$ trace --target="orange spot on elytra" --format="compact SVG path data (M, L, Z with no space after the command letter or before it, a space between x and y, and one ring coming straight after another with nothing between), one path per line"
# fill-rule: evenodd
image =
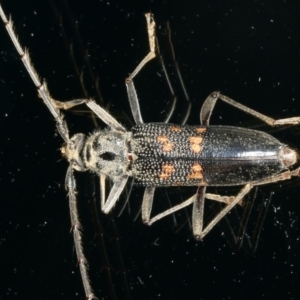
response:
M199 136L193 136L189 138L190 146L191 150L196 153L198 154L202 151L202 147L203 137Z
M167 136L158 136L157 139L158 142L162 144L163 148L162 147L163 152L168 152L172 150L173 150L174 146L174 144L169 140Z
M198 163L194 163L192 167L191 168L190 174L188 175L188 179L203 179L203 170L202 166Z
M164 179L168 179L171 175L171 174L175 172L175 169L174 165L170 164L164 164L162 167L162 172L159 174L158 175L159 178Z
M199 133L200 134L204 133L206 130L206 128L205 127L201 127L199 128L195 128L195 132Z
M182 130L180 127L176 126L171 126L170 129L170 131L177 132L181 132Z

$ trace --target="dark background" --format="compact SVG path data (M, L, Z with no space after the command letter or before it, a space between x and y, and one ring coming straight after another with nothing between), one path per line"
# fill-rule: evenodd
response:
M180 122L187 106L171 58L166 35L166 21L170 22L176 54L193 107L188 124L198 124L201 104L210 92L218 90L238 101L274 118L284 118L300 115L300 25L299 21L300 5L292 1L245 1L143 1L139 4L133 1L1 1L7 15L11 14L21 43L29 49L33 63L41 77L46 79L52 96L61 101L85 96L72 61L83 74L87 94L100 102L94 79L98 78L104 106L119 120L129 128L132 119L128 105L124 79L149 50L143 13L150 11L155 14L158 35L163 53L178 96L178 106L172 122ZM88 257L93 288L100 299L111 299L113 291L118 299L203 299L272 298L299 299L299 249L299 180L259 188L256 202L266 201L275 190L256 253L250 256L244 249L236 252L227 244L230 240L223 221L200 243L193 239L188 223L189 208L176 214L177 225L171 216L149 227L142 224L140 217L134 222L133 218L141 205L143 188L134 188L130 198L130 213L127 207L121 216L117 216L122 206L122 198L109 218L99 213L101 228L95 229L91 208L97 196L93 196L95 178L90 174L75 174L78 179L79 207L84 228L84 248ZM67 164L60 156L61 138L57 135L52 117L40 100L3 26L0 30L0 131L1 135L0 158L0 242L1 272L0 299L84 299L84 293L74 251L66 192L63 186ZM137 78L136 85L145 122L161 121L170 103L170 94L157 59L150 63ZM274 131L248 116L220 102L211 121L215 124L254 127L268 131L281 140L299 148L299 127L282 131ZM95 128L88 113L80 113L65 113L71 132L92 132ZM167 189L172 204L182 201L193 193L195 189ZM154 202L158 212L166 208L166 194L158 192ZM225 188L217 192L235 194L237 189ZM250 222L256 223L256 208ZM73 60L70 54L71 42L74 49Z

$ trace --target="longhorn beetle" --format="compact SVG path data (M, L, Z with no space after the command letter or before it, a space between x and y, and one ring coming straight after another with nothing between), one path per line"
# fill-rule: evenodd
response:
M275 120L259 113L217 92L211 93L203 103L200 113L200 125L195 126L160 123L144 123L141 114L137 95L133 80L145 65L156 56L155 23L151 13L146 14L150 51L125 81L130 107L136 124L129 132L114 118L91 99L79 99L63 102L52 99L45 83L41 82L30 60L27 52L23 50L14 32L11 21L6 18L0 5L0 14L10 37L41 97L56 121L57 129L65 143L60 150L69 163L65 183L68 193L74 241L87 300L95 298L88 278L86 261L81 242L80 224L76 204L76 184L73 171L91 171L99 175L101 180L101 208L104 213L109 213L117 201L125 186L129 177L133 177L136 184L145 187L142 206L142 220L149 225L166 216L193 203L192 223L195 239L200 240L255 186L289 179L293 176L299 176L299 168L295 167L298 157L296 151L283 144L273 137L263 132L243 128L226 126L210 126L209 121L217 100L221 100L259 119L271 126L294 125L300 123L300 117ZM61 112L81 104L87 105L108 127L89 136L79 133L70 137L67 125ZM156 187L193 186L198 188L194 195L180 204L151 218L152 205ZM206 227L203 226L205 199L223 202L227 205L220 211ZM225 196L205 193L208 186L243 186L236 196ZM114 183L106 200L105 198L105 181L107 177Z

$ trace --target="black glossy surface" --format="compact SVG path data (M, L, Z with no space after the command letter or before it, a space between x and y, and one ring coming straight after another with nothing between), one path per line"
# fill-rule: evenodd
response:
M203 162L205 177L208 183L213 186L236 185L246 184L247 182L260 181L277 174L286 169L284 166L280 156L280 151L285 145L264 132L237 127L219 126L209 126L205 135L203 143L203 149L200 161Z

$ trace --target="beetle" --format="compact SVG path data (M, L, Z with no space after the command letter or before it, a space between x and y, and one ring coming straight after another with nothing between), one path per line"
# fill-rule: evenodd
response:
M293 176L299 176L299 168L295 168L298 158L297 152L266 133L243 128L226 126L210 126L210 117L218 99L223 101L259 119L272 126L293 125L300 123L300 117L276 120L263 115L237 102L218 92L211 93L202 106L200 113L200 126L194 126L163 123L143 123L137 95L133 80L143 67L156 56L155 23L152 14L146 14L150 51L147 55L125 81L131 110L136 124L129 132L110 114L90 99L79 99L63 102L55 100L50 96L46 86L39 78L30 61L28 53L24 52L14 33L11 23L6 17L0 5L0 15L11 38L21 58L41 97L56 121L58 131L65 143L60 150L69 163L66 178L66 183L70 204L71 219L76 251L87 298L94 298L87 274L87 265L81 243L80 225L76 204L76 184L73 171L91 171L99 175L101 180L101 208L104 213L109 213L117 201L125 186L129 177L133 177L136 184L145 187L142 208L142 220L149 225L166 216L193 203L193 232L196 239L200 240L255 186L289 179ZM79 133L70 137L67 125L61 111L82 104L87 105L108 127L89 136ZM180 204L151 218L152 206L156 187L196 186L197 190L194 195ZM206 227L203 226L205 198L227 204ZM236 196L225 196L206 193L206 186L244 186ZM106 200L104 187L106 177L113 181L113 186Z

